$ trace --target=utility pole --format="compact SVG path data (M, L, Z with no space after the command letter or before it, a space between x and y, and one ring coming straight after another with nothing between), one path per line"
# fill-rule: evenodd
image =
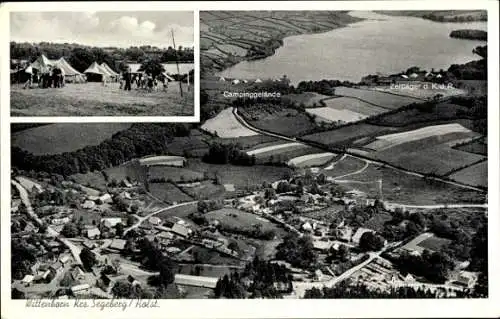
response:
M180 94L182 98L183 96L182 81L180 77L181 75L180 73L178 61L177 48L175 44L174 34L173 29L171 29L173 44L175 51L176 57L176 61L177 71L179 76L179 80Z

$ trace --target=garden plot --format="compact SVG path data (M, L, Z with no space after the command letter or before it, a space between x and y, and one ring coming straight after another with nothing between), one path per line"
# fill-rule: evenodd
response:
M227 108L222 111L215 117L206 121L201 128L209 132L222 138L229 138L258 135L259 134L247 128L237 121L232 112L232 108Z
M305 111L316 116L316 122L336 122L347 123L359 121L369 116L345 109L339 110L328 107L322 107L318 108L310 108Z
M448 124L429 126L410 131L380 136L375 139L377 140L365 146L368 148L379 151L380 151L405 143L416 141L430 137L437 136L442 136L451 133L463 133L470 134L470 138L478 135L461 125L456 123Z
M335 87L335 95L350 97L356 98L368 103L384 108L389 109L396 109L403 106L408 105L412 103L421 102L422 100L416 98L391 94L373 90L363 89L350 88L346 87Z
M296 157L288 161L287 165L289 166L296 167L302 167L319 166L323 165L327 163L335 157L337 155L334 153L326 152L324 153L320 153L304 155L302 156Z

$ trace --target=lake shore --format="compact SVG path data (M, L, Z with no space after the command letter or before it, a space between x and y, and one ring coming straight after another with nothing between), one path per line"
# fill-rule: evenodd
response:
M251 46L258 48L258 54L256 50L251 50L252 54L243 56L236 56L219 49L218 50L226 54L226 57L222 57L210 66L205 66L202 60L207 59L213 61L213 58L206 55L207 50L200 49L201 61L202 59L200 74L202 78L206 76L215 75L239 63L246 61L254 61L264 59L274 55L277 49L283 46L283 40L288 37L302 35L323 33L365 20L362 18L351 16L348 11L339 11L334 14L336 14L335 21L331 21L332 25L328 26L325 24L318 24L313 26L309 25L310 26L299 33L298 28L291 28L280 34L258 44ZM308 23L314 23L316 15L312 11L308 17ZM223 42L226 44L233 44L230 38L229 41ZM200 34L200 38L204 38L204 33L203 30ZM277 26L282 26L278 21Z

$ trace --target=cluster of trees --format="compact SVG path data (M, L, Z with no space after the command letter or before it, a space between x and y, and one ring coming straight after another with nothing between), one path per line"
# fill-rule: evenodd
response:
M276 258L288 262L293 266L305 269L313 268L317 261L318 256L314 249L313 244L311 237L307 236L298 237L296 234L289 233L283 238L283 242L278 245L277 248Z
M89 249L85 247L81 250L81 251L79 256L82 262L83 268L87 271L91 271L92 267L97 264L97 262L96 255Z
M119 165L124 162L139 157L152 154L165 154L167 151L167 144L176 136L189 136L189 125L177 123L175 124L157 123L153 124L135 123L128 129L117 133L110 138L95 146L87 146L77 151L60 154L46 155L34 155L18 147L13 147L11 153L12 162L17 168L25 170L43 171L67 176L78 173L86 173L92 171L100 171L106 168Z
M258 45L252 45L247 51L246 57L251 60L253 60L265 58L273 55L276 49L283 45L283 40L281 39L268 39L261 44L257 46Z
M443 12L444 13L431 13L422 15L422 18L438 22L462 22L483 21L487 21L487 13L485 12L479 15L475 14L464 15L463 13L447 15Z
M398 258L393 260L394 263L402 273L409 273L424 277L431 282L441 284L446 282L449 271L453 269L454 265L452 258L448 254L440 252L430 252L425 249L421 255L414 255L404 252Z
M223 208L224 204L221 200L199 200L197 204L197 210L198 212L203 214L212 211L217 210Z
M306 291L304 297L306 299L352 299L385 298L422 299L437 298L439 297L438 292L433 292L428 289L426 290L420 288L416 289L411 287L406 287L394 288L386 291L369 289L365 284L350 285L344 282L341 283L330 288L326 287L322 289L314 288ZM458 293L457 297L465 297L468 295L465 293Z
M240 149L239 145L231 143L227 144L215 142L210 145L208 152L203 156L202 160L207 163L216 164L229 164L250 166L255 165L256 160L255 156L251 156L246 153Z
M11 270L12 278L20 280L27 274L32 273L30 268L36 261L36 248L24 239L14 238L11 241Z
M450 33L450 37L454 38L458 38L476 40L487 41L487 32L482 30L466 29L462 29L460 30L455 30Z
M163 255L162 251L158 248L146 238L141 238L138 243L139 256L135 256L141 261L141 263L144 267L153 271L158 271L159 275L152 276L149 281L152 285L160 287L162 289L164 289L170 284L174 281L175 265L169 257Z
M241 235L247 237L264 240L270 240L274 238L276 234L273 230L267 229L262 229L262 224L256 224L251 227L238 227L225 224L218 225L221 232L231 233Z
M80 72L83 72L89 65L95 61L99 63L104 62L116 71L119 71L121 62L130 61L141 63L151 59L164 63L180 61L178 62L192 63L194 60L194 48L183 47L181 46L177 49L170 47L166 49L162 49L150 46L132 47L126 49L113 47L104 48L87 46L73 43L66 43L62 44L42 42L37 44L10 42L10 51L12 59L27 59L33 62L36 58L42 54L46 55L49 59L58 59L62 57L66 58L73 67Z
M368 251L377 251L381 250L384 246L384 238L375 233L371 232L364 232L360 238L359 244L359 248L363 251L367 252Z
M224 297L229 298L281 298L283 293L292 292L292 277L289 270L284 266L260 260L257 256L253 261L247 264L242 272L235 272L220 279L217 283L214 294L216 298Z
M350 81L328 80L324 79L319 81L300 81L293 93L315 92L320 94L329 95L334 95L335 87L344 86L348 87L352 87L355 83L349 82Z
M143 289L140 285L134 285L128 281L123 280L115 283L111 291L113 295L118 298L129 299L150 299L154 298L154 295L148 291Z

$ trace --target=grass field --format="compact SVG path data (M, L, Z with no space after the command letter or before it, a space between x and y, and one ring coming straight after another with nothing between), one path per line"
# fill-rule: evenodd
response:
M154 166L149 168L149 179L161 179L170 180L176 182L186 182L203 179L203 173L198 171L191 170L191 169L175 167L163 166Z
M105 140L111 137L115 133L128 129L131 125L130 123L81 123L77 126L72 123L55 123L36 127L17 132L12 134L11 139L12 146L18 147L35 155L56 154L75 151L88 146L98 145Z
M307 133L316 128L316 126L310 118L303 113L300 113L292 109L287 109L271 114L262 115L258 120L250 120L249 123L258 128L267 131L273 132L287 136L299 136Z
M194 90L187 92L187 88L184 84L184 97L180 96L178 83L170 83L167 92L159 91L150 93L133 89L129 91L119 90L119 83L111 83L104 87L101 83L87 83L83 84L67 84L64 88L52 89L23 89L21 85L14 85L11 89L11 116L134 116L138 115L145 116L188 116L194 114Z
M486 161L473 165L458 171L450 175L449 178L456 181L466 184L475 186L488 187L488 163L489 162Z
M428 137L420 140L404 143L376 152L370 153L369 156L384 161L409 170L427 174L432 173L441 176L445 175L451 171L470 165L485 158L480 155L465 152L453 149L446 143L441 142L438 137Z
M245 127L237 121L232 112L232 108L226 108L220 112L217 116L206 121L201 127L202 129L207 131L219 137L224 138L230 138L248 136L256 135L259 133L252 131Z
M193 200L192 198L183 192L178 188L174 185L170 183L150 183L149 188L151 194L161 200L171 203L175 202L179 203Z
M310 107L317 107L324 106L321 102L324 98L329 98L329 96L320 94L315 92L303 92L305 93L295 94L289 94L282 97L282 100L287 101L293 102L294 103L298 106L303 105L307 108Z
M364 192L373 197L379 196L380 190L377 181L382 179L383 200L404 204L423 205L427 205L449 203L482 203L486 200L483 193L436 181L428 180L400 172L393 169L371 164L361 173L344 178L352 182L341 182L342 186L352 189L357 189Z
M193 170L201 172L205 172L211 177L217 176L221 184L233 184L237 190L247 186L259 186L263 184L263 182L273 182L282 179L285 174L290 174L291 170L286 167L280 167L260 165L250 166L223 165L209 164L193 159L188 162L187 168Z
M102 191L106 190L107 183L103 176L101 172L88 172L90 173L82 174L75 174L70 176L71 179L75 181L75 182L85 186L93 187L94 188Z
M363 89L359 89L344 87L335 87L335 95L356 98L368 103L384 108L389 109L394 109L413 103L417 102L421 102L421 100L415 98L395 95L373 90Z
M211 181L202 181L199 185L192 187L180 187L183 192L187 194L195 200L218 199L224 198L226 193L225 188L221 185L216 185Z
M447 103L439 103L430 110L420 109L417 107L399 110L397 112L383 115L381 117L374 119L369 119L367 122L373 124L400 127L418 123L426 123L434 121L452 120L460 118L459 114L467 111L466 107L455 104Z
M355 172L359 170L365 166L365 162L356 158L350 156L346 156L346 157L336 162L332 163L323 169L321 172L326 175L332 177L336 177Z
M318 153L305 155L293 158L289 160L287 164L292 167L297 167L301 168L315 166L321 166L327 163L337 155L329 152L321 152L323 153Z
M333 109L340 110L344 110L344 109L361 114L367 116L371 116L382 113L387 112L388 110L359 100L354 98L346 97L336 97L324 100L325 106Z
M487 156L488 154L488 149L487 144L483 142L485 141L483 139L479 139L466 144L455 147L453 148L455 149L466 152L482 155Z
M155 215L163 220L167 219L167 217L169 217L173 216L181 218L185 220L188 220L188 216L192 213L196 212L197 210L197 203L192 203L194 204L185 205L176 207L157 214Z
M261 225L263 231L275 231L279 228L276 225L266 220L264 220L253 214L245 212L235 209L228 208L224 208L219 210L209 212L204 215L209 221L217 220L223 225L227 226L229 228L248 229L250 230L257 225Z
M426 238L417 245L425 249L436 252L439 251L444 247L450 244L452 241L448 239L442 238L435 236L431 236L433 237Z

